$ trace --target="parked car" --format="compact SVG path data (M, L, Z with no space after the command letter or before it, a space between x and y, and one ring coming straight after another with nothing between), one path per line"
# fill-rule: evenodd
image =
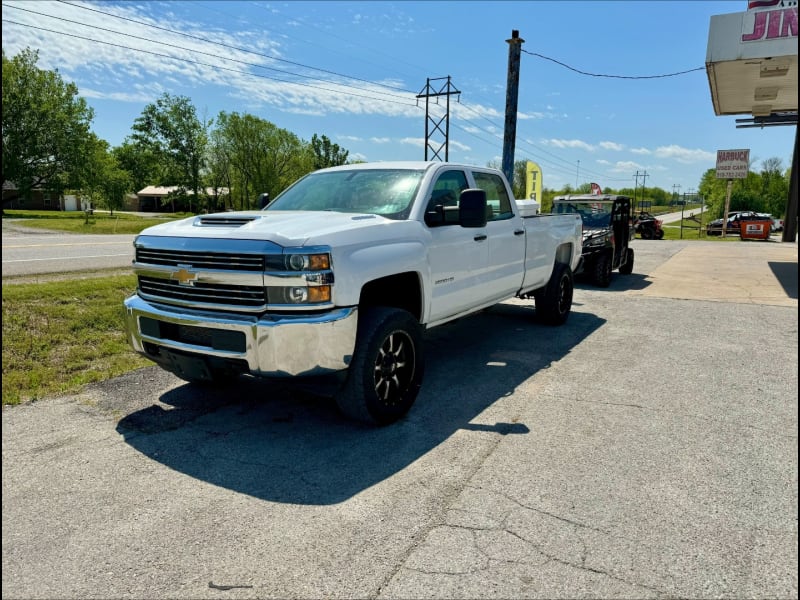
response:
M772 215L768 213L758 213L759 216L766 218L772 221L770 228L771 232L778 232L783 230L783 220L776 218Z
M753 211L737 211L729 213L726 229L726 233L739 235L742 221L762 221L767 220L772 221L772 215L763 216ZM706 228L707 235L722 235L723 219L719 218L709 223Z

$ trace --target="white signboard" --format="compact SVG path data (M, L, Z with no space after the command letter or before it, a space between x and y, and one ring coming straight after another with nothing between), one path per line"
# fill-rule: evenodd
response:
M720 179L733 179L744 178L747 176L749 168L749 149L737 149L733 150L717 150L716 177Z

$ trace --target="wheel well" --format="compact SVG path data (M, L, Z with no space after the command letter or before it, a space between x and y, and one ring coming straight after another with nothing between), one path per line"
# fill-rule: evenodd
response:
M414 272L408 272L384 277L368 282L362 289L359 304L360 308L375 306L383 306L400 308L409 312L419 321L422 313L421 290L421 284L418 274Z
M566 243L559 246L556 251L555 260L556 264L570 264L572 256L572 243Z

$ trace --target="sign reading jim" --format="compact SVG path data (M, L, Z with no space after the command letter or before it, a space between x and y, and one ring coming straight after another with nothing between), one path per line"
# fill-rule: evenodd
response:
M744 178L747 176L749 168L749 149L738 149L734 150L717 150L716 177L719 179L731 179Z
M798 38L798 15L797 0L750 0L748 4L748 12L744 15L741 42L747 42L785 38Z

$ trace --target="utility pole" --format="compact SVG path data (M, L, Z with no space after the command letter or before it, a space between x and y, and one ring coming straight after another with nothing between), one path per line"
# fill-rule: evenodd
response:
M578 188L579 172L580 160L577 160L576 175L576 183L575 190L577 194Z
M641 176L642 176L642 183L641 204L641 210L645 209L644 208L645 186L646 179L648 175L646 171L644 171Z
M451 76L445 78L427 79L426 85L416 97L418 100L424 97L426 100L425 106L426 110L425 123L425 156L424 160L429 160L429 148L432 152L431 160L435 159L442 160L439 154L444 147L444 161L449 161L449 130L450 96L456 94L460 95L460 91L453 87L451 81ZM446 96L446 112L438 121L431 117L429 110L430 97ZM437 148L433 148L431 137L436 131L444 135L444 141L440 143ZM432 88L431 81L441 81L447 80L439 89ZM444 121L445 128L443 131L441 126ZM429 126L431 123L433 126L432 131Z
M512 30L512 38L505 40L509 45L509 53L507 83L503 154L502 159L502 170L508 181L513 187L513 179L518 97L520 64L521 46L524 41L519 35L519 30Z
M635 178L634 196L633 201L634 199L633 205L636 206L638 183L639 174L638 169L634 176Z
M676 192L676 187L679 191L681 189L681 185L679 184L673 184L673 201L677 200L677 196L678 196Z

